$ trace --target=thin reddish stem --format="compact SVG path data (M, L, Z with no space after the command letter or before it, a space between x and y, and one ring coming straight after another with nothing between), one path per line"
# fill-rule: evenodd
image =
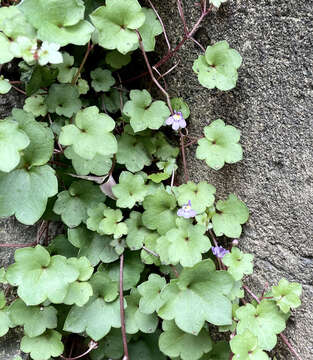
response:
M260 303L260 301L259 297L252 292L246 285L241 286L245 289L243 290L247 290L245 291L247 292L258 302L256 303Z
M302 360L302 359L295 350L286 337L283 333L280 333L279 335L284 343L285 343L289 350L298 360Z
M71 84L74 85L75 85L83 68L90 53L94 46L94 45L89 42L91 41L89 41L87 46L87 50L86 51L83 59L78 70L77 71L73 79Z
M160 90L164 95L166 97L168 106L172 114L173 114L173 112L171 104L169 95L166 91L157 80L154 76L153 72L146 53L144 48L141 36L138 30L136 30L137 35L138 37L140 48L142 52L148 71L152 80L155 84Z
M13 88L20 93L26 96L27 95L26 92L11 84L12 88Z
M76 360L82 358L89 353L94 349L95 349L99 346L98 345L96 342L92 342L91 345L90 345L88 350L82 354L79 355L75 357L71 357L67 358L62 355L60 357L65 360Z
M120 272L119 281L119 285L120 313L121 325L123 344L124 352L124 356L123 360L130 360L129 357L127 342L126 332L125 321L124 300L123 293L123 273L124 259L124 255L123 253L120 257Z
M180 141L182 157L183 164L184 170L185 183L187 183L189 179L187 167L185 152L184 137L184 136L180 130Z
M168 38L164 24L161 18L153 4L151 0L146 0L148 1L150 6L153 10L159 21L162 27L165 40L168 47L169 52L171 50L171 46Z
M184 14L183 8L181 2L181 0L177 0L177 4L178 10L180 16L184 27L184 31L185 35L188 35L188 30L187 25Z

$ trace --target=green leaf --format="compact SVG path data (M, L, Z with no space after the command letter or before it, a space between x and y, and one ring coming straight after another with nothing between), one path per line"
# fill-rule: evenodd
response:
M141 203L144 199L148 191L146 185L144 185L145 181L141 175L133 175L131 172L123 171L120 175L119 179L119 183L112 188L113 193L117 199L116 205L121 208L133 208L137 202Z
M179 97L175 97L177 98L171 98L171 103L173 110L177 111L178 112L182 112L183 118L186 119L190 116L190 110L188 104L184 102L183 98Z
M4 268L0 268L0 284L7 284L6 277L6 272Z
M137 0L107 0L105 6L102 6L96 9L90 16L92 22L96 28L97 32L94 39L99 43L99 45L106 49L117 49L120 53L124 54L137 48L139 44L138 37L134 30L139 28L145 23L145 16L140 5Z
M12 87L8 79L5 79L1 74L0 79L0 94L4 94L8 93L11 89Z
M131 54L129 53L125 54L121 54L121 53L115 50L114 50L107 53L105 58L105 62L111 66L112 68L117 70L130 63L131 59Z
M40 306L27 306L21 299L17 299L11 304L9 309L10 313L10 318L13 324L15 325L23 326L25 335L31 338L36 337L44 333L48 329L53 329L57 327L57 310L52 306L46 306L48 307Z
M236 312L236 316L239 320L237 327L237 334L243 334L247 329L258 338L258 343L261 349L267 350L269 351L274 348L277 342L276 334L281 333L286 327L284 314L281 313L274 301L263 300L255 307L249 303L244 306L241 306Z
M52 240L47 248L51 256L54 255L61 255L67 257L65 258L77 257L78 255L78 251L68 240L64 235L58 235Z
M49 360L51 356L56 357L60 356L64 350L64 346L61 340L62 337L60 333L54 330L49 330L45 333L37 337L32 337L24 336L21 341L21 350L26 353L30 353L31 358L35 360Z
M122 107L121 101L122 99L122 103L125 103L128 99L128 98L125 93L118 90L114 88L113 88L107 93L103 93L101 94L102 104L103 108L104 108L109 112L114 114L121 110L121 105Z
M250 254L245 254L238 249L237 247L233 247L230 253L227 254L223 257L222 262L228 267L227 271L231 274L236 281L241 280L245 274L249 275L253 273L253 260L254 256Z
M164 134L160 132L159 132L154 135L153 136L152 141L154 146L153 151L154 156L163 161L167 161L178 156L180 150L176 147L171 146L168 141Z
M53 84L49 90L48 96L46 99L46 103L48 107L48 111L54 113L54 112L59 115L63 115L70 118L73 114L78 112L82 105L80 100L79 95L77 88L69 84ZM70 126L75 126L73 125L67 125Z
M302 292L302 288L301 284L297 283L290 283L284 278L279 281L278 286L273 286L271 294L279 307L284 313L288 313L292 307L292 310L300 306L301 302L300 297Z
M0 337L6 335L9 330L9 329L11 326L12 325L9 317L9 313L7 308L3 308L5 309L0 309Z
M80 95L87 94L89 90L89 85L87 81L87 80L80 78L77 81L77 88Z
M51 66L54 68L58 69L58 73L57 80L61 83L71 83L71 82L75 75L78 69L79 68L73 67L72 67L74 63L74 57L65 52L62 53L63 59L63 63Z
M191 201L191 205L193 210L194 210L199 214L205 211L207 207L213 206L215 198L214 195L216 191L215 187L208 183L204 181L197 184L191 181L187 181L189 182L180 186L174 189L177 199L179 205L182 206L188 203L189 199Z
M209 0L209 3L213 5L217 8L219 8L221 4L226 2L228 0Z
M50 85L54 83L56 78L57 78L58 73L58 69L53 69L52 67L46 66L42 66L36 65L33 69L32 71L30 80L26 82L26 92L27 96L30 96L34 94L41 88L49 87Z
M97 68L89 73L92 79L91 85L97 93L102 91L105 92L109 91L111 87L115 84L115 80L112 75L111 71L106 69Z
M150 179L154 182L156 183L160 183L165 180L171 177L171 174L165 172L161 172L159 173L155 173L148 176L148 179Z
M152 158L144 144L141 138L129 135L124 133L121 137L118 138L118 150L116 156L117 163L125 165L127 169L132 172L137 172L141 170L146 166L151 166Z
M127 307L125 311L125 318L126 332L130 334L134 334L140 331L147 333L152 333L156 330L158 323L158 317L154 314L146 314L141 312L139 308L140 295L137 289L132 289L129 295L125 297L127 303Z
M168 193L164 190L158 190L155 194L147 196L143 202L143 206L145 210L142 217L143 224L149 229L158 231L162 235L172 228L176 227L175 223L177 216L175 211L176 207L176 201L174 196Z
M208 332L203 328L197 336L191 334L185 333L176 326L174 321L168 321L164 320L162 326L164 331L161 335L159 339L159 346L161 351L165 354L171 357L176 357L180 356L181 360L197 360L204 354L208 352L212 349L212 341Z
M123 346L121 330L112 328L109 334L105 336L105 338L101 340L98 344L98 347L90 353L90 358L93 360L102 360L108 358L114 359L118 359L122 357L123 355Z
M32 225L37 221L38 221L45 211L48 198L54 196L58 190L58 185L54 170L46 165L44 166L34 167L29 170L25 169L17 169L7 174L0 172L0 217L7 217L12 215L16 216L17 220L26 225Z
M10 49L10 42L8 38L1 32L0 33L0 46L1 50L0 57L0 64L3 64L11 61L14 57Z
M139 340L135 342L128 343L129 354L131 359L150 360L166 360L165 356L160 352L158 344L159 331L158 330L153 334L141 334Z
M47 106L45 103L45 97L41 95L36 94L27 98L23 107L23 110L32 114L36 117L41 116L45 116L47 113Z
M242 160L242 148L240 144L238 144L240 137L240 131L230 125L225 125L224 121L220 119L214 121L208 126L204 128L205 137L198 140L198 146L196 152L196 157L201 160L205 160L208 166L216 170L221 169L225 163L231 164Z
M144 249L141 250L141 259L144 264L148 264L149 265L153 264L157 266L160 266L161 262L160 261L159 256L155 256L156 254L157 239L159 238L159 234L155 232L154 232L147 235L144 240L144 244L146 249L150 251L150 252L149 252ZM155 255L151 254L151 251L155 254Z
M110 245L111 238L107 236L101 236L94 232L90 231L83 227L79 227L74 229L68 229L68 237L71 244L76 247L79 248L78 257L83 256L87 257L91 264L95 266L101 261L105 263L110 263L118 259L118 256L114 250Z
M203 226L198 224L193 226L189 220L183 219L177 219L176 223L177 227L169 230L166 234L158 239L157 242L156 250L160 257L161 262L165 264L171 264L175 265L179 263L184 267L191 267L193 266L202 260L202 254L208 251L211 247L210 239L204 235L207 229Z
M86 305L79 307L75 305L71 309L66 319L63 330L74 333L81 333L86 332L95 342L101 339L109 333L112 327L116 328L120 328L120 310L119 299L109 303L105 301L102 297L97 297L93 296Z
M107 175L110 170L112 166L112 159L106 156L101 155L97 153L92 160L87 160L83 158L76 154L72 146L70 146L65 149L64 154L67 158L72 160L72 164L75 170L78 175L87 175L91 173L100 176Z
M32 166L38 166L46 164L50 159L53 153L54 143L54 136L52 130L48 128L46 123L35 121L34 117L30 114L20 109L13 109L12 113L12 117L19 123L19 128L23 130L26 133L30 140L30 145L23 151L23 155L24 167L29 168Z
M20 129L17 123L11 120L1 120L0 123L0 171L7 172L11 171L19 164L21 156L21 151L29 145L30 141L28 137L23 130Z
M88 214L87 224L87 228L93 231L97 231L101 235L113 235L115 240L127 234L127 225L120 221L124 218L120 209L115 210L108 207L104 203L99 203L98 205L92 208L89 208L87 212Z
M6 297L3 290L0 290L0 310L1 310L5 307L6 303Z
M229 360L230 358L230 347L228 342L224 341L219 341L215 343L213 343L213 349L208 353L202 357L201 358L200 360Z
M230 345L231 349L234 354L233 360L270 360L266 353L262 351L258 344L258 340L256 336L254 336L252 332L248 330L244 330L246 331L242 334L238 334L230 341Z
M102 269L99 269L93 276L91 280L91 282L95 296L99 296L103 298L106 302L111 302L113 301L117 298L118 294L118 288L119 282L111 279L109 275Z
M139 303L139 308L142 313L147 314L151 314L156 311L158 311L160 307L165 303L161 298L161 290L165 287L166 283L165 278L159 275L155 274L150 274L148 280L142 283L137 287L138 291L141 296Z
M127 250L124 254L125 261L124 259L123 282L123 288L125 292L135 286L139 282L141 273L144 269L144 264L141 263L139 255L137 252L127 252ZM112 280L117 282L119 281L120 267L119 262L115 262L109 266L107 265L103 267L108 273L108 274Z
M249 211L245 204L237 198L234 194L230 194L227 199L228 200L223 201L219 200L216 205L216 209L218 210L212 217L213 230L217 236L225 235L231 238L236 238L240 237L242 230L241 225L247 222L249 215Z
M54 205L53 210L56 214L60 215L63 222L69 227L75 227L79 225L87 220L87 208L95 206L100 201L105 201L105 196L98 187L89 181L81 180L73 182L67 191L63 191L58 194L58 197Z
M143 46L146 52L154 51L155 47L155 41L156 43L155 37L158 35L162 34L163 30L161 25L153 9L143 8L142 9L142 10L145 16L145 21L144 23L138 30L141 36L142 40Z
M115 138L111 131L115 128L115 123L113 119L107 115L99 113L99 109L95 106L91 106L79 111L78 112L75 118L75 124L67 125L62 128L59 140L61 144L66 146L73 145L73 149L77 155L87 160L92 160L96 154L107 156L117 152L117 143Z
M147 237L152 232L143 226L142 219L142 215L140 212L132 211L129 217L125 222L127 224L128 232L126 240L126 242L128 246L131 250L136 250L141 249Z
M226 271L216 271L215 266L212 260L208 259L197 264L191 268L184 268L177 280L171 280L170 284L166 285L161 292L161 297L164 301L164 305L159 309L158 314L164 320L175 320L176 325L182 330L193 335L198 335L206 320L215 325L230 325L232 322L232 306L227 296L231 290L233 285L233 279Z
M28 305L37 305L48 299L54 303L60 303L65 299L69 284L75 281L79 276L78 270L72 265L68 261L65 257L58 255L50 257L48 251L39 244L34 248L24 248L16 250L15 255L15 263L9 266L6 275L8 282L12 285L18 287L17 293L22 300Z
M208 46L204 55L200 55L193 65L193 70L198 76L199 83L210 90L216 87L220 90L225 91L229 90L235 87L238 76L237 71L241 64L242 59L239 53L235 49L230 49L228 43L225 41L220 41L212 46Z
M131 90L130 95L130 100L124 105L123 112L126 116L130 117L130 124L135 132L138 132L147 129L147 128L156 130L160 128L164 123L166 119L170 116L170 112L167 106L164 101L156 101L152 102L151 96L147 90Z

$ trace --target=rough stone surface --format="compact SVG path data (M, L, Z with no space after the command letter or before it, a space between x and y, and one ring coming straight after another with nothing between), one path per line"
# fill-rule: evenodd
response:
M168 69L179 59L179 66L166 78L171 96L182 96L190 106L192 114L189 129L190 133L201 136L202 128L219 117L240 129L242 133L242 143L244 150L244 160L238 164L226 166L218 172L208 169L204 162L195 159L195 146L191 147L187 155L190 176L194 181L207 180L216 186L218 198L224 199L229 193L235 193L248 205L251 215L240 242L242 250L255 254L255 273L248 282L251 288L257 292L262 290L266 282L273 286L282 277L302 283L304 292L302 307L295 311L288 323L285 333L304 360L313 359L312 331L313 327L313 244L312 240L313 228L312 218L313 208L313 89L312 74L313 64L312 39L313 23L312 4L305 0L239 0L226 3L220 10L209 15L195 36L203 46L227 39L231 47L240 52L244 59L236 89L226 92L206 90L198 83L196 75L191 70L193 62L202 50L192 42L188 42L175 59L163 68ZM180 23L175 0L154 1L164 21L171 43L175 46L182 37L183 30ZM197 21L199 11L192 0L184 0L186 21L189 26ZM275 354L278 359L290 360L294 357L280 344Z

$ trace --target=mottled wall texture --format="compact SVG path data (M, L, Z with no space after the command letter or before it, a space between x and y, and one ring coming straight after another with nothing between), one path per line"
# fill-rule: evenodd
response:
M179 65L167 78L170 95L184 97L191 109L189 132L200 137L202 128L219 117L241 129L244 159L241 163L226 166L218 172L208 169L204 163L195 159L195 147L191 147L187 154L190 177L196 181L207 180L217 187L217 196L222 199L232 192L238 195L250 208L251 216L239 245L242 249L255 255L255 273L247 283L256 292L263 289L265 283L274 284L282 277L302 283L304 292L302 300L304 304L291 316L285 333L304 360L313 360L313 344L312 340L313 324L313 162L313 19L312 0L230 0L217 12L213 11L203 23L195 37L203 46L222 40L227 40L231 46L240 52L244 60L239 73L239 80L235 89L228 92L210 91L203 88L191 70L193 62L199 53L199 48L192 42L187 43L175 59L164 66L163 72L179 60ZM181 40L183 32L175 0L153 0L163 19L171 42L174 46ZM36 230L19 225L14 219L0 222L0 242L33 242ZM15 340L7 336L6 341L0 340L0 360L9 360L17 350ZM186 20L190 27L196 22L200 10L194 6L195 0L183 0ZM11 95L0 98L0 112L2 118L16 100ZM275 355L280 360L294 359L280 343ZM0 264L7 265L12 259L12 251L0 250ZM162 41L157 50L161 56L166 50L166 45Z

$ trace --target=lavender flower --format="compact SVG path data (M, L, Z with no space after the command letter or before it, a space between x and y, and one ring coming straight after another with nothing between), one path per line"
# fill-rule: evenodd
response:
M196 211L192 209L191 205L191 201L189 200L187 204L183 205L182 208L181 208L177 211L177 215L186 218L191 218L196 216L197 215Z
M223 258L228 252L229 254L229 251L225 249L221 246L215 246L217 247L212 247L212 250L213 254L219 258Z
M186 122L184 118L183 117L182 112L178 112L175 110L173 115L170 116L165 122L166 125L172 125L172 129L176 131L180 128L185 128L186 126Z

